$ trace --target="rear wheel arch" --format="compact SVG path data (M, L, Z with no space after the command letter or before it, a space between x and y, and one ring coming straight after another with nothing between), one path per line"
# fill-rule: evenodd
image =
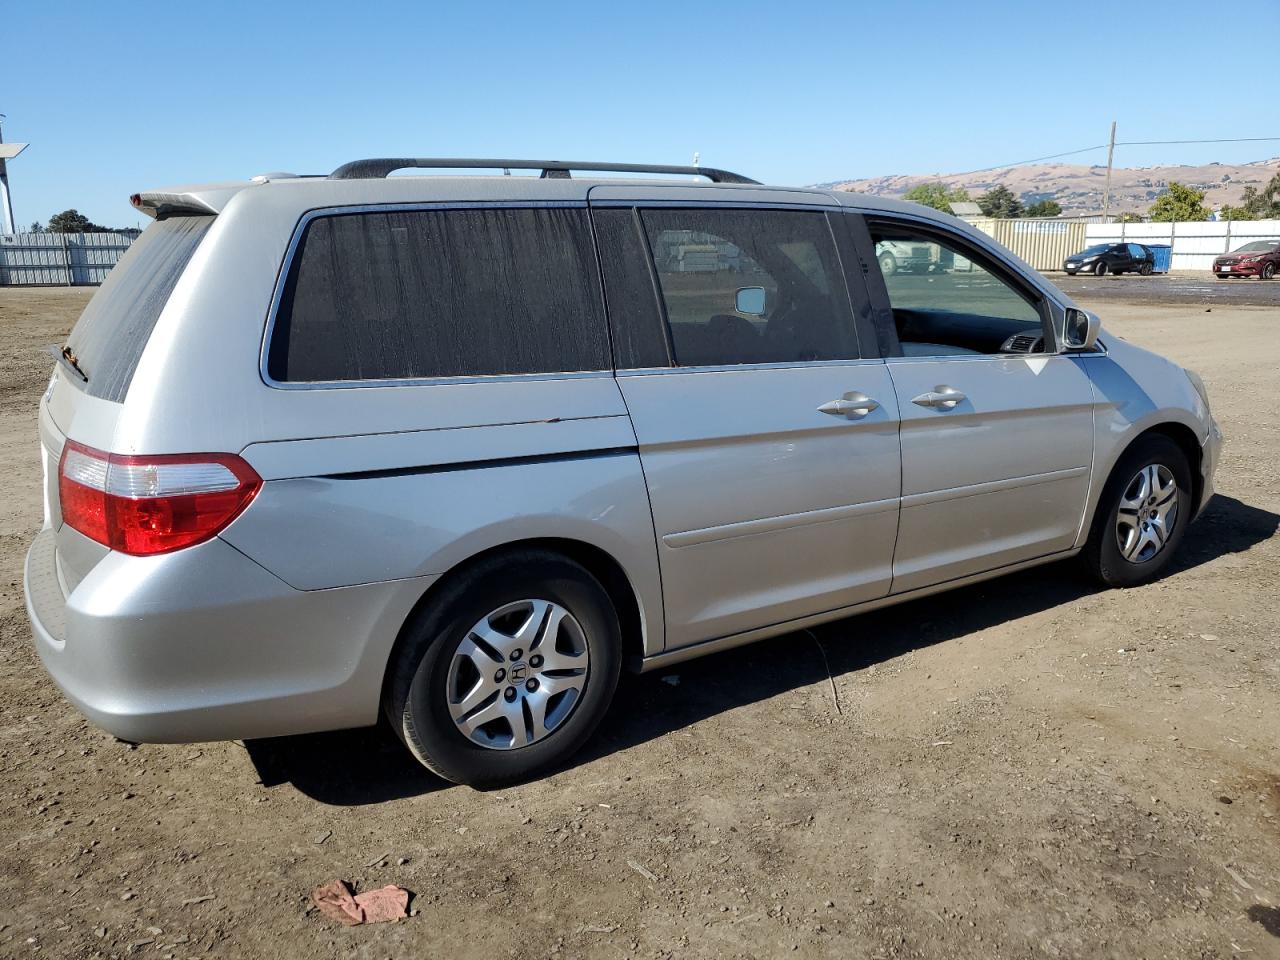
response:
M644 631L638 596L622 565L608 551L584 541L560 538L533 538L501 544L476 553L457 563L426 590L405 617L384 666L383 692L385 697L388 682L403 650L409 629L419 618L423 610L450 587L479 568L528 550L541 550L560 555L579 564L596 578L609 596L618 618L622 638L624 663L637 662L644 654Z

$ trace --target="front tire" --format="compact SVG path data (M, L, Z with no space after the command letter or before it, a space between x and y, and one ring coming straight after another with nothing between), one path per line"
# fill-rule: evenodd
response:
M1270 280L1274 278L1276 271L1276 265L1272 262L1267 262L1263 267L1259 277L1263 280Z
M887 277L895 274L899 268L896 259L892 254L885 253L880 255L879 259L879 263L883 276Z
M1106 276L1108 270L1106 262L1098 262L1094 268L1093 272L1095 276L1100 277Z
M524 550L484 560L449 584L408 622L384 691L384 713L405 744L423 765L446 780L477 786L493 786L526 780L564 762L593 732L605 714L617 685L622 658L619 619L605 589L583 566L559 554L541 550Z
M1171 560L1192 517L1192 476L1186 455L1174 441L1158 433L1141 437L1121 457L1114 468L1098 504L1088 541L1081 555L1088 570L1102 583L1111 587L1131 587L1157 579Z

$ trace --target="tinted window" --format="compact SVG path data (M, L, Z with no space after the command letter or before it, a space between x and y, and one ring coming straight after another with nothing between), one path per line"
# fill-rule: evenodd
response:
M373 380L600 370L610 367L596 265L584 210L555 208L489 210L420 210L326 216L311 221L297 250L284 293L269 353L269 374L279 381Z
M1146 255L1144 248L1136 244L1128 244L1128 251L1130 256L1135 259L1144 259Z
M117 402L124 399L137 366L159 316L190 259L214 221L213 215L169 218L150 225L129 248L86 307L66 342L88 378L85 388L91 396Z
M787 211L699 210L642 210L669 327L675 363L684 366L813 361L856 358L859 354L848 297L825 214ZM737 292L743 288L763 288L763 311L738 311Z
M613 343L615 364L620 370L670 366L668 346L645 240L637 213L632 209L606 209L594 210L592 216L595 226Z
M1043 324L1038 307L1023 293L986 264L979 252L928 233L916 233L909 227L871 223L870 230L904 356L942 356L946 355L1044 352Z

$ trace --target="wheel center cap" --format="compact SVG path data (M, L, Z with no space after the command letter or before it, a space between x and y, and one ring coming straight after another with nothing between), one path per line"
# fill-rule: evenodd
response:
M526 663L522 662L511 666L508 675L511 681L517 683L524 681L527 677L529 673L529 668Z

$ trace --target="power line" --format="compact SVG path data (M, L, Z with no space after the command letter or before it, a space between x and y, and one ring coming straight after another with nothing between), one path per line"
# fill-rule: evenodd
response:
M1205 144L1252 142L1269 142L1280 141L1280 137L1253 137L1247 138L1202 139L1180 140L1117 141L1116 146L1141 145Z
M1075 155L1105 148L1107 144L1102 144L1061 153L1003 164L968 171L964 173L978 173L1010 166L1014 166L1054 159Z
M1194 139L1180 140L1115 141L1115 146L1148 145L1178 145L1256 142L1280 142L1280 137L1251 137L1245 138ZM1096 145L1044 156L955 173L947 176L962 176L1010 167L1046 161L1090 152L1107 148L1108 144L1104 143Z

